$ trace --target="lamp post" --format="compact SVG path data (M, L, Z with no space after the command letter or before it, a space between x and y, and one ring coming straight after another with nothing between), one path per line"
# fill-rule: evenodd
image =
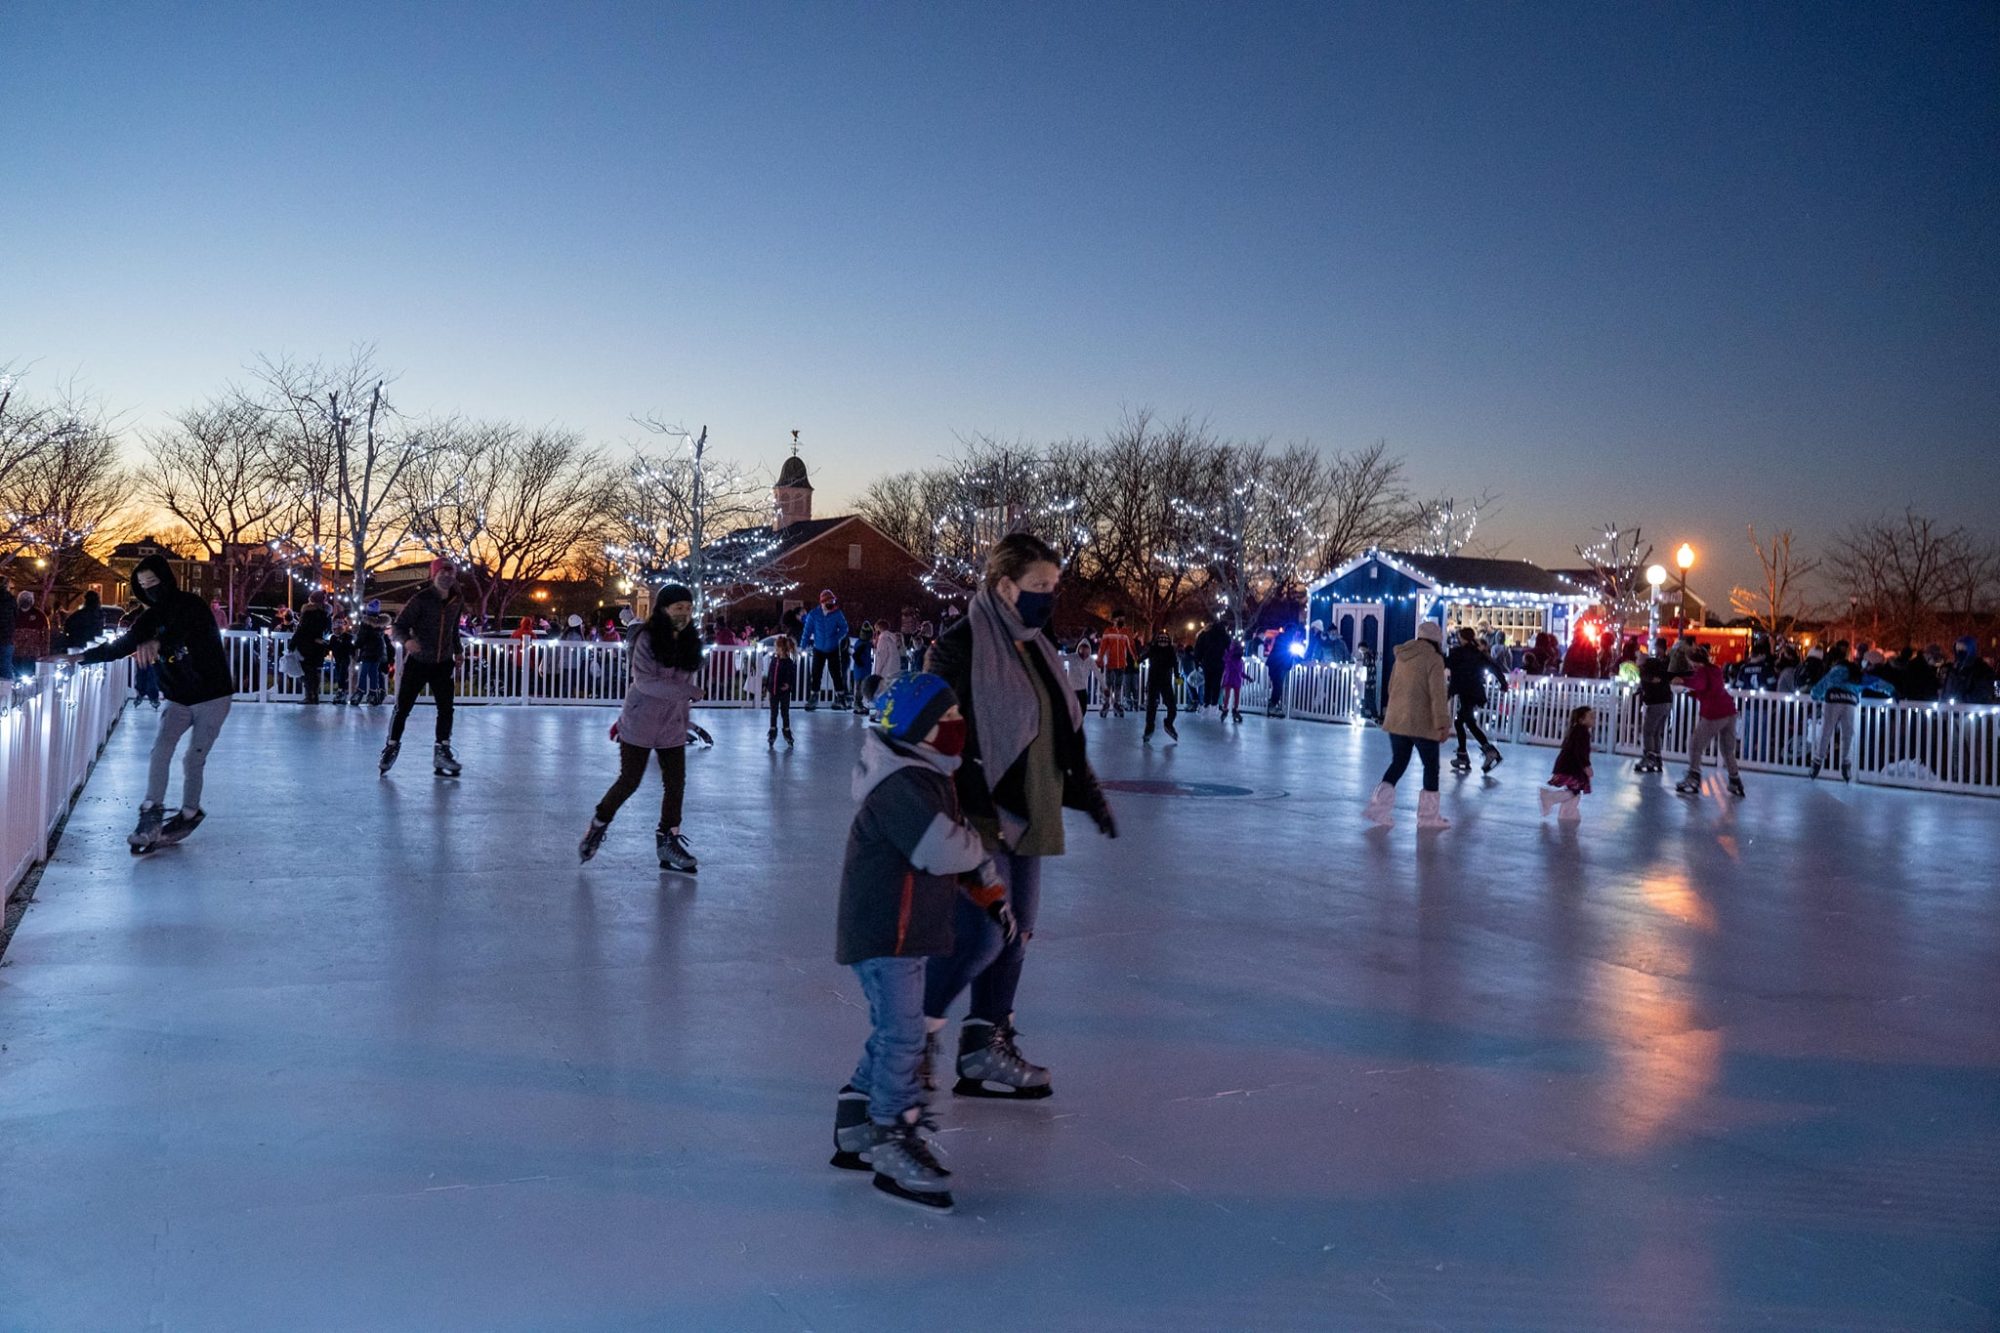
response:
M1646 568L1645 577L1650 589L1647 645L1648 654L1655 651L1658 640L1658 606L1660 590L1669 576L1665 566L1655 563Z
M689 440L694 459L692 505L692 539L690 547L690 568L695 599L695 612L698 618L702 613L705 601L703 570L703 462L708 428L704 424L698 437Z
M1678 600L1676 622L1677 630L1685 632L1687 620L1685 599L1687 588L1687 573L1695 562L1696 554L1691 544L1683 542L1678 548L1675 554L1675 563L1679 571Z

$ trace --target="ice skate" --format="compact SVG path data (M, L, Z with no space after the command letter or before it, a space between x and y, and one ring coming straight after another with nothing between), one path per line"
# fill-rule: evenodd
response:
M1391 827L1394 822L1395 787L1387 782L1383 782L1378 785L1363 811L1364 817L1380 827Z
M456 759L448 742L441 741L434 744L433 757L434 774L438 776L457 777L462 773L462 767Z
M1808 774L1809 780L1816 780L1822 771L1822 765L1816 756L1808 760Z
M1426 790L1419 795L1417 828L1421 830L1441 830L1449 827L1449 821L1442 816L1440 809L1440 793Z
M1178 740L1178 734L1176 729L1172 720L1168 720L1163 723L1163 728L1167 736L1177 742Z
M1701 795L1701 781L1699 777L1694 775L1689 775L1676 784L1675 791L1681 795L1696 796Z
M609 826L593 817L579 845L579 853L580 863L586 863L594 857L601 845Z
M1467 751L1461 749L1456 752L1450 762L1450 767L1454 772L1463 773L1470 773L1472 764Z
M681 873L694 874L698 869L698 864L685 837L680 834L656 830L656 849L661 868Z
M1504 755L1497 748L1488 746L1484 752L1481 770L1482 774L1487 774L1500 765L1504 760Z
M1740 778L1736 776L1731 776L1728 781L1728 790L1732 797L1741 799L1747 795L1744 785Z
M846 1170L868 1170L873 1149L887 1133L886 1129L873 1123L868 1114L868 1095L847 1084L837 1094L834 1136L835 1151L830 1160L830 1165Z
M136 828L128 837L128 844L133 854L137 855L150 852L158 843L163 824L164 812L160 805L145 804L140 807Z
M778 736L778 732L774 727L767 732L767 748L774 750Z
M949 1212L955 1203L944 1181L951 1175L936 1159L922 1131L932 1126L917 1108L910 1108L897 1124L883 1128L870 1153L875 1188L887 1195L938 1212Z
M1844 763L1841 769L1843 783L1844 782L1851 784L1854 780L1852 766Z
M385 692L380 689L370 690L368 697L368 702L370 706L379 706L385 701Z
M1563 789L1545 786L1539 790L1539 797L1542 817L1546 818L1553 812L1558 809L1569 796Z
M349 702L346 690L342 689L334 691L331 699L331 703L336 706L346 705Z
M1153 730L1149 728L1142 733L1142 744L1151 744L1153 736Z
M1024 1060L1015 1045L1011 1023L995 1024L968 1019L961 1029L957 1067L958 1079L953 1090L956 1095L1008 1099L1038 1099L1052 1095L1053 1089L1048 1070Z
M938 1087L935 1070L938 1045L938 1031L927 1028L924 1047L919 1066L919 1084L926 1093L936 1092Z
M156 846L176 845L190 835L205 820L205 811L197 810L191 815L178 811L164 821L160 829Z
M690 740L699 743L703 749L714 749L713 735L698 725L689 723Z
M783 733L783 739L788 749L793 748L795 743L795 739L793 733L787 728Z
M400 751L401 741L392 739L385 744L380 756L378 770L380 774L385 775L389 772L395 763Z
M1243 719L1243 714L1239 711L1232 712L1232 722L1238 724L1242 723Z

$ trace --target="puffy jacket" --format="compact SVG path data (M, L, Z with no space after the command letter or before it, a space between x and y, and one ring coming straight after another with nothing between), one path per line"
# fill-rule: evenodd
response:
M1449 679L1449 694L1468 700L1475 706L1483 706L1487 701L1486 676L1490 672L1505 691L1505 673L1481 648L1461 642L1446 655L1446 663Z
M1098 664L1107 670L1124 670L1133 665L1136 653L1134 642L1130 634L1122 628L1114 626L1103 633L1098 646Z
M691 624L674 636L672 664L661 662L654 653L651 634L643 630L631 637L629 653L631 677L617 724L619 742L649 749L673 749L686 745L691 704L702 696L699 680L701 649L699 636Z
M426 583L409 601L395 620L395 628L402 640L411 645L410 654L412 660L427 664L449 663L460 655L459 618L463 603L455 589L449 598L439 594L435 584Z
M134 569L132 585L144 608L128 630L118 639L85 652L81 660L91 664L125 658L149 641L158 643L158 675L161 693L171 701L188 707L234 695L235 686L224 645L207 603L194 594L180 591L168 562L157 554L143 558ZM139 588L138 576L142 571L154 574L160 582L148 593Z
M1434 741L1450 730L1451 722L1447 687L1448 673L1445 659L1438 646L1424 639L1413 639L1395 647L1395 666L1390 678L1389 700L1384 713L1384 729L1393 734Z
M813 649L822 652L833 652L849 637L848 620L838 606L830 612L816 604L805 616L802 623L802 636Z
M1725 677L1721 669L1711 663L1696 665L1684 683L1689 695L1698 701L1700 717L1705 720L1719 720L1737 715L1738 710L1733 698L1729 693Z
M967 891L982 907L1004 896L999 886L964 890L958 877L980 868L989 859L980 836L964 822L952 776L955 761L920 747L895 744L871 727L864 735L852 787L861 805L849 830L841 872L837 918L836 961L846 966L878 957L912 957L945 954L954 949L954 912L958 893Z

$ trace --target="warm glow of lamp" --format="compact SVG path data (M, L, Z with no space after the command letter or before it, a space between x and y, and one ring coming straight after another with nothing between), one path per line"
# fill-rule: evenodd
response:
M549 595L547 590L538 588L533 591L532 596L534 600L547 602Z
M1645 581L1652 587L1656 589L1664 585L1670 575L1664 565L1654 563L1645 570Z
M1675 560L1677 567L1683 571L1689 570L1695 562L1696 554L1694 549L1690 544L1683 542L1675 553Z

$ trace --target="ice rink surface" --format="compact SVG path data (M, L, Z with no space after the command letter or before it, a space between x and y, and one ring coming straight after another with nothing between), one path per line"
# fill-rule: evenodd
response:
M857 986L832 960L834 897L858 721L799 713L797 751L767 753L760 716L705 712L718 747L691 755L688 830L703 866L695 880L661 873L651 857L657 776L629 803L596 862L579 869L574 846L615 765L605 709L462 708L457 781L431 777L427 708L387 781L373 769L387 711L239 705L210 762L206 823L185 846L134 859L125 848L156 718L132 713L116 731L0 970L0 1329L78 1329L1994 1329L2000 1311L2000 802L1750 776L1749 800L1687 799L1605 755L1579 831L1540 821L1535 796L1554 751L1514 747L1492 779L1444 777L1447 833L1417 834L1413 768L1394 830L1368 831L1357 813L1388 752L1382 734L1321 725L1183 719L1181 744L1141 747L1135 719L1090 723L1099 774L1147 788L1113 794L1124 837L1107 843L1073 814L1069 856L1050 867L1018 1010L1024 1053L1053 1069L1057 1095L1040 1103L940 1102L958 1214L922 1216L827 1165L834 1097L866 1032Z

